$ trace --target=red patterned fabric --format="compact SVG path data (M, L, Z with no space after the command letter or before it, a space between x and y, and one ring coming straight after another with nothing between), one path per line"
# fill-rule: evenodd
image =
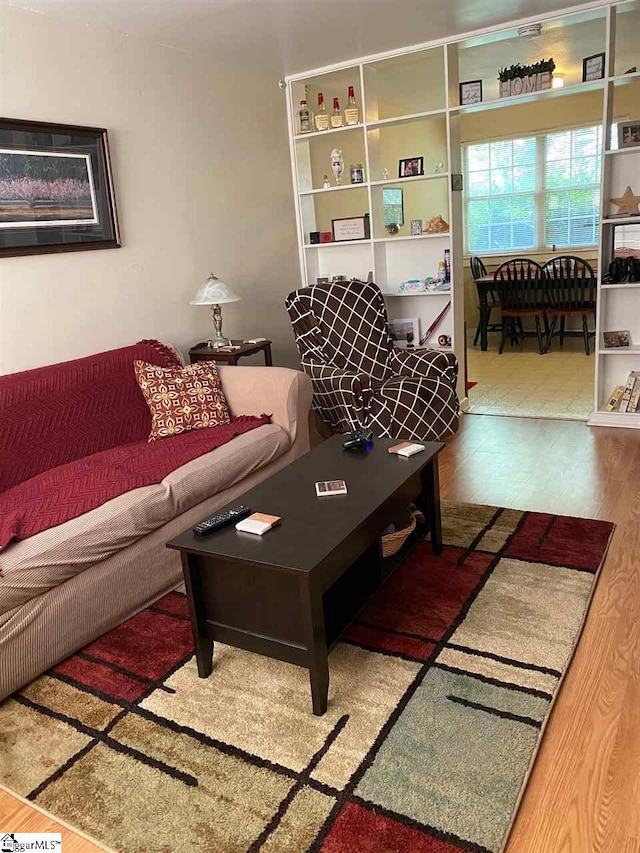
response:
M156 341L142 341L135 345L37 369L0 377L0 493L47 470L120 445L147 439L151 425L151 416L134 375L133 360L139 359L165 367L180 367L180 361L172 349Z
M230 415L215 364L202 362L180 368L165 368L136 359L134 363L134 371L138 383L152 415L152 424L149 442L190 431L229 423Z
M259 417L245 416L235 417L229 424L188 432L165 441L148 443L146 433L142 440L99 452L46 471L0 494L0 550L14 540L21 540L77 517L132 489L160 482L167 474L199 456L224 444L239 435L269 422L269 415ZM134 378L134 383L141 400L141 395Z

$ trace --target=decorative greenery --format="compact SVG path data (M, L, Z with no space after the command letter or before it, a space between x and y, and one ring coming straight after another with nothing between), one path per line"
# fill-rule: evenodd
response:
M518 78L533 76L537 74L547 72L552 73L556 66L553 58L546 60L542 60L530 65L515 64L509 67L500 68L498 74L498 81L504 82Z

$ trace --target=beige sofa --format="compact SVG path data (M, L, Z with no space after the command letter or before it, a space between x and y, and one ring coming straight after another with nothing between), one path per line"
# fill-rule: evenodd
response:
M179 554L166 548L166 542L309 450L308 417L311 404L311 383L303 373L283 368L229 366L218 369L232 415L271 413L272 422L252 430L172 471L161 483L132 490L83 515L9 546L0 556L0 698L5 697L47 669L145 607L180 583L182 576Z

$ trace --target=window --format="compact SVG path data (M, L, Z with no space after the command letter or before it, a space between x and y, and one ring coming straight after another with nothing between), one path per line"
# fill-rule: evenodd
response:
M602 131L600 125L520 138L468 145L464 151L465 178L466 234L467 250L472 253L505 252L538 249L588 246L597 244Z

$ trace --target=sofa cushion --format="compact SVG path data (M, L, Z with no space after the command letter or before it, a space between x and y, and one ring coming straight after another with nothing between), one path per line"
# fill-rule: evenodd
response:
M136 378L151 413L152 421L149 442L190 431L229 423L230 417L228 406L222 389L215 364L211 362L201 362L183 367L163 367L136 359L134 366Z
M82 515L21 542L10 545L0 556L0 569L4 577L0 581L0 613L4 613L74 576L88 567L105 559L215 494L239 482L253 472L278 458L289 449L290 441L285 429L273 424L266 424L250 431L172 471L161 482L129 491Z
M13 540L21 540L94 509L111 499L132 489L158 483L174 469L248 431L267 423L270 416L264 415L259 418L250 416L239 416L228 424L175 436L169 440L150 444L145 440L116 447L47 471L0 494L0 550Z

